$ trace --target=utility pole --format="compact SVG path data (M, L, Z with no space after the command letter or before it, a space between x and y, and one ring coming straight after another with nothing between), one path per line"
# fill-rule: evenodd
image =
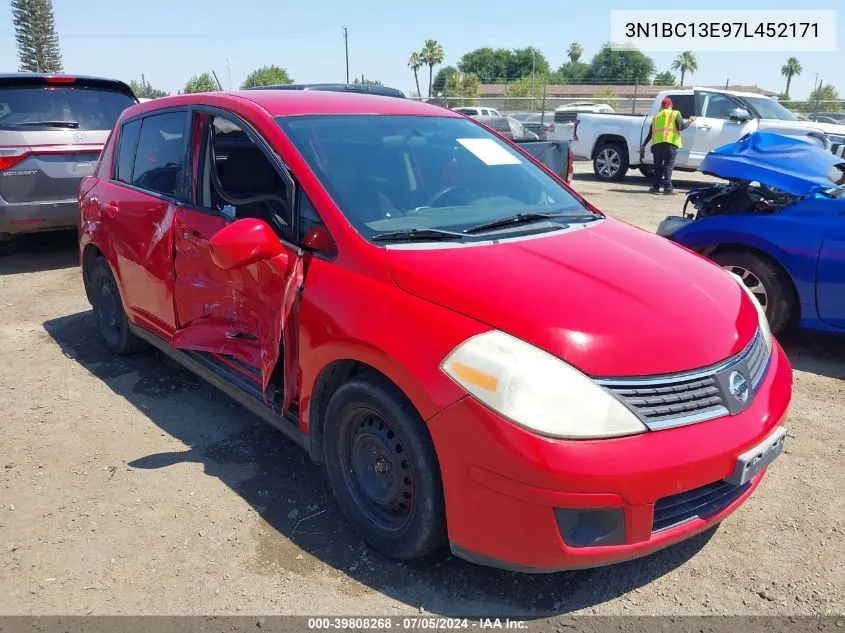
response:
M345 55L346 61L346 83L349 83L349 69L348 46L348 32L347 27L344 26L343 30L344 34Z
M535 89L535 52L534 47L531 47L532 57L532 72L531 95L531 110L534 111Z
M232 89L231 78L231 67L230 60L227 56L226 61L228 76L228 88L231 92Z

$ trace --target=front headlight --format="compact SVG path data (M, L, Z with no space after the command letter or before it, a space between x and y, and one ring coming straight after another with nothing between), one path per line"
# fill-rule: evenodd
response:
M448 355L440 368L479 401L513 423L544 436L577 439L616 437L641 433L647 430L644 424L618 400L576 369L548 353L500 331L492 331L468 339Z
M734 273L730 273L745 292L751 300L757 311L760 331L767 348L771 353L772 345L772 336L768 320L764 309L753 293L749 289L745 284L741 277Z

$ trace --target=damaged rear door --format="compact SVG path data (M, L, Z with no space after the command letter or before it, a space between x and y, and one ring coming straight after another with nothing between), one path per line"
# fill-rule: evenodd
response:
M192 111L191 138L193 172L192 203L179 210L174 223L174 301L178 331L172 343L176 348L209 353L261 386L265 402L281 404L285 410L294 397L291 388L285 388L284 365L280 360L286 328L296 331L290 317L302 283L302 252L291 242L293 182L267 145L247 123L232 114L212 108L197 108ZM260 219L270 226L284 248L284 255L225 270L212 260L211 239L222 229L244 218Z

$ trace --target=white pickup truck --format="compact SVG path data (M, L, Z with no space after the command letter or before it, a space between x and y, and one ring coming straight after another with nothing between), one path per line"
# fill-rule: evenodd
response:
M734 142L749 133L760 130L800 138L817 143L837 155L845 158L845 125L800 120L775 100L758 94L703 88L690 90L670 90L659 93L652 104L648 115L581 113L577 115L570 149L576 158L592 160L595 174L601 180L620 181L631 167L638 168L646 177L651 174L652 157L649 144L640 163L639 148L664 97L671 98L674 109L680 111L685 119L695 114L696 120L681 133L683 146L678 153L674 169L685 171L696 171L707 153L720 146Z

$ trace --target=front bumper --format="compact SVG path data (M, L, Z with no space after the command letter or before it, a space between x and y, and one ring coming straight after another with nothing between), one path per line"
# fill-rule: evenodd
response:
M64 201L27 203L8 203L0 200L0 234L18 234L56 230L71 229L77 227L78 205L76 199Z
M775 341L769 369L750 406L742 413L688 426L606 440L563 441L540 437L505 421L468 396L428 420L438 456L444 485L449 536L454 553L473 562L520 571L545 572L606 565L648 554L702 532L729 515L747 499L765 475L762 471L741 489L725 490L712 511L689 517L679 524L663 523L660 507L689 493L689 499L713 489L734 472L737 457L769 436L784 418L791 398L792 374L788 359ZM620 517L620 526L608 545L580 546L565 542L562 516L572 510Z

